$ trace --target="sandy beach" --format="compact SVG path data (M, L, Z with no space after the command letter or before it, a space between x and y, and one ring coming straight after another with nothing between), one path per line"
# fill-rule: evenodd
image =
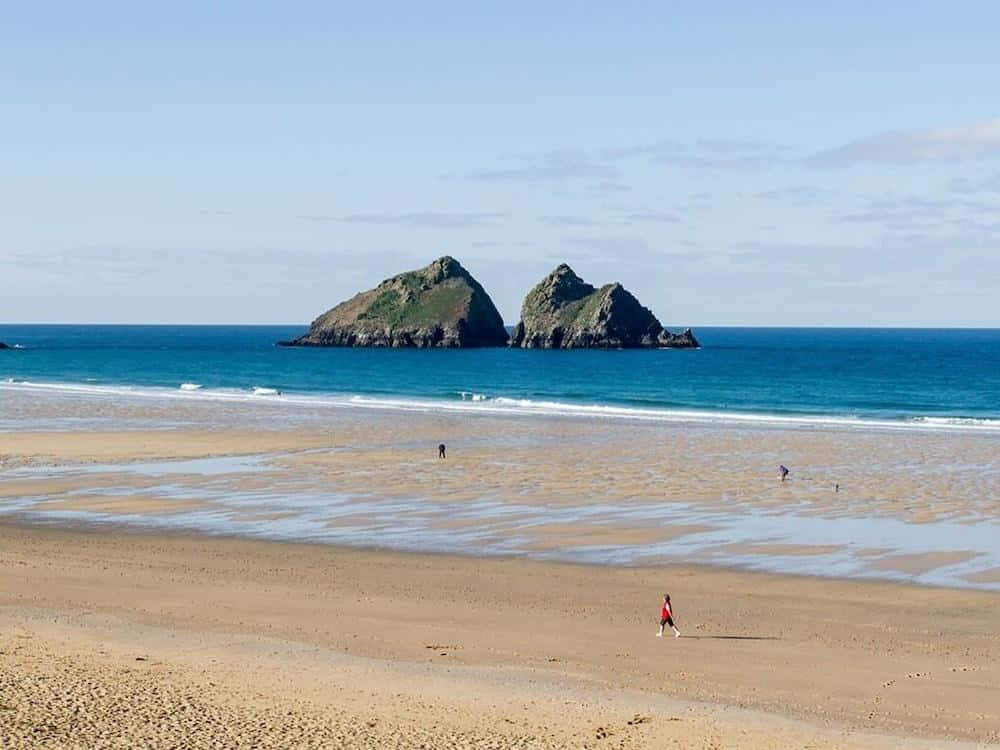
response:
M2 531L0 742L4 747L512 747L970 747L999 740L1000 673L998 669L1000 602L993 594L879 583L831 581L690 567L618 568L421 555L239 540L3 526ZM683 637L655 639L658 591L670 587Z
M155 406L80 402L77 419L102 412L93 429L25 429L0 433L0 664L0 747L475 747L922 748L983 747L1000 741L1000 599L988 551L975 548L995 481L994 440L961 435L740 429L348 411L297 420L280 411L194 404L168 427ZM918 482L907 465L928 476L958 454L972 470L950 485ZM683 638L655 638L660 595L670 591ZM842 568L863 576L918 581L950 571L959 589L842 577ZM790 455L810 472L781 485L770 472L774 459ZM881 522L912 536L866 539L862 529ZM433 448L446 435L450 457L441 462ZM738 570L758 566L824 577ZM733 525L742 516L779 526ZM838 494L826 486L835 476L844 483Z

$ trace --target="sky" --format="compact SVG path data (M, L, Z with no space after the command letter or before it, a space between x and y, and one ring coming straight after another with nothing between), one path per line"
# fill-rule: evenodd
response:
M595 286L619 280L667 325L1000 326L1000 3L841 2L824 9L803 2L611 3L565 2L283 3L39 2L5 5L0 31L0 322L161 323L306 323L334 304L394 274L452 254L484 284L508 325L516 322L525 292L562 261Z

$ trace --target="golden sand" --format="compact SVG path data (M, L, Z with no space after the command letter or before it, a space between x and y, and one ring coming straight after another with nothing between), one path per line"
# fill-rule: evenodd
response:
M348 550L333 547L141 534L63 531L0 526L0 747L438 747L931 748L968 747L1000 740L1000 596L981 593L886 584L809 579L684 567L627 569ZM683 638L655 638L659 593L669 587Z

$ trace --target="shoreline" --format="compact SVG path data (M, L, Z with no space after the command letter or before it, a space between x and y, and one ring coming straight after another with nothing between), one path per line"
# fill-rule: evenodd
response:
M209 707L231 707L233 696L250 680L259 706L285 706L296 721L320 732L333 704L353 707L331 723L422 738L433 724L442 738L526 730L530 746L604 745L610 731L614 745L642 747L682 740L690 747L724 740L748 749L811 743L817 747L974 747L1000 739L1000 646L992 629L1000 613L1000 597L986 593L866 581L840 581L687 566L623 568L341 548L315 544L92 530L41 529L0 523L5 562L0 571L0 629L6 644L31 644L18 652L0 649L6 673L25 676L51 663L71 665L70 672L54 677L70 695L78 678L105 682L102 658L111 672L155 672L162 688L177 681ZM683 638L653 638L658 589L669 584ZM26 711L30 699L0 679L0 701ZM138 714L162 704L170 691L139 693ZM274 732L288 730L273 716ZM516 725L504 721L516 709ZM650 721L629 724L638 715Z
M892 433L901 432L956 434L994 438L1000 435L1000 416L929 414L890 417L847 413L803 412L772 410L740 410L724 411L694 407L656 407L614 402L600 403L566 401L488 395L469 391L455 391L450 397L388 394L337 393L283 390L271 385L261 385L244 388L208 388L196 383L155 386L147 385L81 383L57 381L47 382L8 379L0 382L0 390L18 394L38 394L60 397L131 399L193 405L230 404L252 404L265 408L286 408L293 411L311 409L386 411L413 414L441 413L464 417L593 420L600 422L653 424L741 429L810 429Z

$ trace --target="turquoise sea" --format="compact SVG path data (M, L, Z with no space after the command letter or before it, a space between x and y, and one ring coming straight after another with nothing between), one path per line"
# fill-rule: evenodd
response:
M873 422L968 429L1000 429L1000 329L695 328L703 347L698 350L595 351L302 349L277 347L274 343L302 333L302 326L166 326L0 325L0 340L17 348L0 352L0 382L33 383L45 388L174 392L193 398L269 397L386 402L395 405L555 414L564 413L661 419L724 419L857 423Z
M274 345L301 332L300 326L122 326L0 325L0 339L17 348L0 357L0 380L25 381L47 386L104 389L181 389L192 397L272 395L384 400L398 403L410 400L452 407L647 416L831 419L837 421L883 421L945 425L1000 427L1000 330L740 328L696 328L702 350L602 351L291 349Z

